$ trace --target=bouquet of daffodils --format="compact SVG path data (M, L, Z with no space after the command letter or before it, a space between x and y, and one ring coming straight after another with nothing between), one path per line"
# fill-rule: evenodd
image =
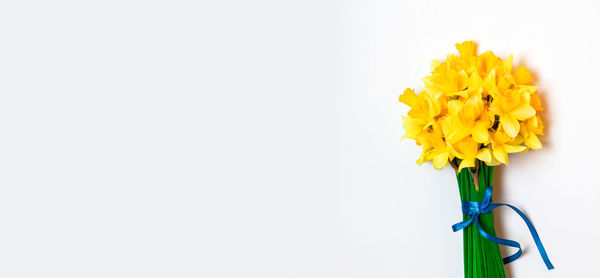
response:
M449 54L444 61L433 60L430 75L424 78L425 88L418 94L412 89L406 89L398 99L411 108L404 118L405 138L414 139L423 150L417 164L431 161L437 170L449 165L456 170L460 196L462 201L463 221L452 227L454 231L463 230L465 277L505 277L503 265L517 259L521 254L520 243L496 237L492 209L501 206L506 206L516 211L526 223L548 269L553 267L535 229L521 211L511 205L491 202L494 165L509 164L509 153L523 152L543 147L538 136L543 135L543 124L539 112L543 109L530 73L524 66L513 70L513 59L512 55L503 60L489 51L477 56L476 44L470 40L456 45L459 55ZM516 253L503 259L500 254L498 244L519 248Z

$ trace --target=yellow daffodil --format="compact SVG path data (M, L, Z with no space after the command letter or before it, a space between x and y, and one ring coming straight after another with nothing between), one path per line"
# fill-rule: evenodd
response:
M418 95L414 93L414 90L410 89L406 89L403 95L399 96L399 100L411 107L406 117L404 117L404 125L406 132L404 137L417 140L418 135L425 131L436 123L435 117L439 115L441 111L441 106L440 102L432 97L431 95L424 93Z
M465 97L467 93L465 90L468 85L469 76L465 70L456 71L445 67L437 67L434 71L431 76L426 77L422 80L425 84L424 92L428 93L438 99L442 94L448 97L459 96Z
M449 158L450 160L454 156L450 153L450 149L443 139L443 135L440 128L439 124L429 129L427 132L422 133L418 138L418 142L424 146L427 146L423 149L423 153L417 162L420 164L429 161L433 161L434 168L440 169L448 165Z
M543 124L539 115L536 115L536 117L532 117L521 123L520 135L521 135L524 141L523 143L528 147L532 149L538 149L542 147L542 144L537 136L538 135L543 135Z
M519 67L513 72L513 56L509 55L506 59L499 58L490 51L477 55L477 45L470 40L456 45L459 55L451 54L446 56L445 60L433 60L431 66L431 74L422 79L425 85L420 94L409 88L399 97L399 101L410 107L403 124L406 131L404 137L416 140L418 145L423 147L422 153L417 163L432 161L435 168L440 169L451 163L459 170L476 166L478 160L492 166L509 163L508 154L542 148L539 136L543 134L543 124L539 112L543 110L541 101L536 92L537 87L531 85L533 81L531 73L524 67Z
M491 154L489 149L479 147L481 146L470 137L467 137L454 144L452 144L450 149L453 155L462 160L458 168L459 173L464 167L475 167L475 163L476 159L484 161L491 161Z
M494 133L491 139L492 151L493 157L502 163L508 165L509 161L508 156L509 153L515 153L525 151L526 147L518 145L513 144L513 139L508 135L501 128Z
M455 45L460 55L462 62L463 62L462 67L470 73L476 71L476 67L478 58L476 54L477 50L476 44L472 41L466 41Z
M514 137L518 134L520 127L519 121L523 121L534 116L536 113L535 109L530 105L531 97L527 89L510 89L499 92L493 100L490 109L493 115L497 115L502 126L506 132L510 137Z
M485 143L489 140L488 129L491 124L488 114L484 109L484 104L482 99L476 96L465 101L451 100L448 104L448 113L450 116L445 123L448 127L449 133L445 139L450 143L455 143L470 135L472 136L475 142L481 143Z

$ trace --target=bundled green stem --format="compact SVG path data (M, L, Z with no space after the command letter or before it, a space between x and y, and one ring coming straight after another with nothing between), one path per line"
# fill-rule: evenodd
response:
M464 266L465 278L505 278L505 273L503 265L503 261L497 244L482 237L475 224L466 227L463 231L464 257ZM486 164L480 161L477 169L463 169L457 176L461 200L464 201L482 201L486 187L492 186L494 167L485 165ZM489 234L495 236L494 221L492 213L487 213L479 215L479 220L482 227ZM473 178L480 180L477 188ZM472 216L464 215L462 220L467 220Z

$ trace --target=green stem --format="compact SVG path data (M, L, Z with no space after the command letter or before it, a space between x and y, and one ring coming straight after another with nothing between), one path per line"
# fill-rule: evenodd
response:
M505 278L505 273L501 256L498 245L482 237L475 225L471 225L463 230L464 269L466 278ZM482 201L486 187L492 186L494 166L486 166L484 162L480 162L478 173L479 179L479 187L477 191L473 178L478 176L473 175L465 167L457 176L461 201ZM488 233L495 236L493 213L488 213L479 215L480 223L483 229ZM464 215L463 220L469 219L472 216Z

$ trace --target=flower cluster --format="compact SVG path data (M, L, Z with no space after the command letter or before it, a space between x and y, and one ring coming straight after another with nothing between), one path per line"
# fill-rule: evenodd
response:
M459 171L466 167L475 167L477 159L491 166L509 163L508 153L524 152L530 149L539 149L542 145L537 135L543 135L543 124L538 112L542 110L541 102L536 92L537 87L531 85L533 80L529 71L523 66L513 71L512 67L513 59L512 54L504 60L496 56L490 51L477 55L476 44L470 40L456 45L459 55L449 54L444 61L433 60L431 74L423 79L426 87L417 95L413 89L406 89L398 100L410 107L403 124L406 132L404 137L416 140L417 145L423 146L423 151L417 163L432 161L435 169L441 169L457 158Z

